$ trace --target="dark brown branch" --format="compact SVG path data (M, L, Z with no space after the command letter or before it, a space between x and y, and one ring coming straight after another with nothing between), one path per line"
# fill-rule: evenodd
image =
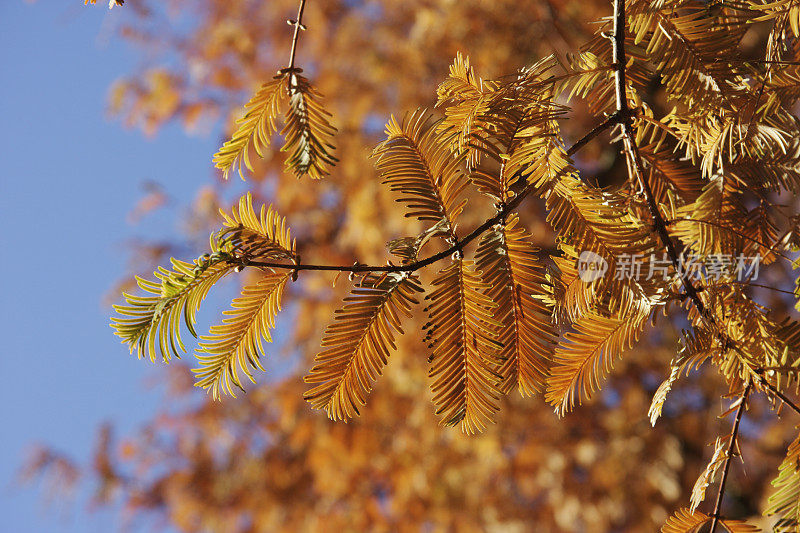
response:
M413 272L448 257L457 252L462 252L465 246L477 238L494 225L499 223L517 208L527 196L531 194L536 188L533 184L528 184L521 192L508 202L492 217L487 220L468 234L443 251L421 260L404 265L385 265L379 266L355 264L350 266L344 265L293 264L244 260L241 265L246 266L287 269L298 271L305 270L347 272ZM565 153L570 157L599 135L614 125L618 123L618 114L614 113L572 145Z
M800 61L767 60L753 59L740 59L742 60L726 58L728 59L718 59L714 60L714 63L733 63L749 65L750 64L782 65L790 66L793 65L800 65Z
M614 113L572 145L566 152L567 156L571 157L593 139L610 128L618 122L618 117L617 113ZM519 196L526 195L534 189L529 185Z
M633 172L640 188L644 193L648 210L653 222L654 229L666 250L675 270L681 274L681 280L686 292L701 316L706 317L705 306L687 272L680 268L680 257L676 247L670 236L663 218L656 203L655 198L649 183L644 174L642 159L637 143L626 92L625 13L625 0L614 0L614 9L613 40L612 46L615 69L615 85L617 116L622 128L623 140L630 163L633 167Z
M612 51L614 63L616 107L617 112L622 113L627 112L629 108L626 91L626 64L627 62L625 48L626 19L625 8L625 0L614 0L613 32Z
M596 137L618 123L619 121L619 112L615 110L615 112L577 141L568 149L567 153L568 157L573 155Z
M751 389L752 383L748 382L740 398L740 403L737 410L732 431L731 439L728 447L719 488L711 522L710 533L715 533L718 524L720 519L721 508L731 461L736 445L739 430L742 417L746 407L746 403Z
M729 347L745 358L745 355L732 339L722 331L717 330L715 317L706 312L706 308L688 274L680 268L680 260L676 247L669 234L665 220L661 215L649 183L644 177L642 160L637 144L626 93L625 17L625 0L614 0L613 55L615 66L615 84L617 111L617 116L622 128L625 146L639 185L645 196L648 210L653 220L654 229L665 248L676 271L681 273L681 280L687 295L705 323L715 330L723 346ZM765 386L800 415L800 408L764 378L756 373L761 385ZM730 452L726 465L711 531L715 529L730 457ZM731 445L735 442L741 412L738 412ZM751 383L747 384L745 395L749 394Z

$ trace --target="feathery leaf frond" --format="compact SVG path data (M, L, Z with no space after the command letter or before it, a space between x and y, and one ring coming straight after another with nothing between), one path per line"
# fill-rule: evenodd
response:
M788 191L794 194L800 193L800 140L795 140L791 146L785 151L776 151L757 158L741 158L726 168L731 172L742 179L747 183L758 189L765 189L776 192Z
M497 226L485 234L476 251L476 266L483 274L483 279L488 287L486 294L498 307L493 318L500 323L497 333L497 340L502 346L497 355L502 362L499 373L503 378L501 392L507 393L516 385L523 396L531 395L542 390L552 356L556 335L550 319L550 313L543 303L534 296L544 294L545 277L537 254L538 250L530 241L527 232L519 226L519 217L512 214L504 225Z
M554 310L555 323L571 323L576 321L582 316L589 313L594 306L596 301L598 284L592 283L587 283L581 279L576 258L578 255L575 249L560 243L560 248L565 254L552 257L556 269L549 273Z
M285 217L280 216L271 206L267 207L263 205L257 215L252 204L252 196L249 192L238 201L238 208L234 204L229 215L224 210L219 210L224 220L225 229L220 232L219 237L229 244L237 254L249 258L276 259L295 259L295 243L290 236L290 231L286 224Z
M776 515L780 518L773 528L776 533L792 533L797 531L800 526L800 435L789 446L785 457L779 468L778 476L772 481L774 492L769 496L768 507L764 512L765 517Z
M386 363L391 349L395 349L395 332L402 334L401 315L411 316L411 307L417 303L413 295L422 291L416 276L405 274L390 273L382 276L369 275L362 280L344 300L345 305L336 312L335 321L326 330L322 342L323 351L315 356L315 365L305 378L305 382L317 385L304 394L304 398L316 409L325 409L330 418L336 420L346 420L359 414L359 408L364 405L373 383L381 374Z
M713 332L701 327L696 327L691 331L683 330L680 340L680 350L677 358L672 364L679 368L680 373L687 376L691 371L696 370L708 359L720 356L722 352L722 348L719 343L718 337Z
M800 322L787 317L772 329L770 338L775 340L772 350L768 351L766 365L766 377L774 381L775 386L780 390L800 381Z
M463 156L454 155L448 146L436 134L437 122L427 112L419 110L407 115L399 124L393 116L386 127L387 139L377 146L374 152L375 164L382 177L384 183L388 184L391 190L400 194L398 201L407 206L406 216L437 222L444 219L451 230L467 199L461 199L461 194L467 183L463 167Z
M656 66L671 97L682 101L689 105L705 105L709 100L718 105L728 102L731 93L742 88L735 67L718 61L719 57L735 49L748 27L748 13L724 7L712 10L699 0L669 0L656 7L648 6L646 1L635 4L630 16L631 32L637 35L637 40L645 42L647 56Z
M241 168L241 162L252 172L253 168L250 161L249 150L251 144L261 158L265 148L269 146L272 137L277 131L275 121L280 112L281 103L287 94L286 79L285 73L262 85L253 97L245 106L245 115L236 121L238 127L230 140L225 143L215 155L213 161L216 167L223 171L223 175L226 180L231 170L238 167L239 174L244 179Z
M493 169L475 168L470 171L470 180L480 191L498 201L507 202L529 179L541 186L558 176L559 171L565 172L569 162L557 159L564 151L554 119L564 111L548 100L532 102L524 106L499 105L487 111L483 122L475 127L472 133L471 149L499 165L499 172Z
M233 386L243 390L239 375L239 369L255 384L252 369L264 370L259 360L263 353L262 340L272 342L270 331L274 326L276 316L281 307L281 295L286 282L291 275L291 270L282 272L269 272L255 284L243 287L240 297L233 299L232 309L223 312L227 316L220 325L211 326L209 335L201 337L200 348L196 355L201 367L193 370L197 379L196 386L210 390L214 399L220 399L223 392L235 397Z
M682 374L688 375L692 370L697 370L707 359L717 357L721 354L722 350L719 344L718 337L703 327L696 327L691 332L684 330L680 339L680 349L678 354L670 363L670 376L662 383L654 394L648 413L652 425L654 426L662 411L667 396L675 382L680 378Z
M649 226L628 211L624 197L586 185L576 174L570 173L557 180L547 197L548 223L573 246L580 251L592 251L598 253L611 263L616 256L623 254L647 254L655 249L656 244Z
M656 199L660 203L667 203L666 190L672 190L682 199L687 202L694 202L702 192L703 182L698 171L685 161L679 160L674 156L670 145L662 142L644 145L638 148L648 171L647 176Z
M668 518L666 522L661 529L661 533L698 533L701 527L710 521L711 517L699 511L691 511L686 508L681 508Z
M613 360L636 343L649 315L649 307L645 306L630 316L604 316L595 310L580 318L573 326L576 331L566 333L563 339L556 348L554 357L555 361L547 381L546 401L552 405L561 417L570 411L576 404L580 404L583 398L588 399L600 388L599 382L612 371Z
M660 533L699 533L704 530L703 527L711 521L712 517L696 510L693 512L686 508L681 508L672 515L668 519L662 528ZM729 533L756 533L762 530L741 520L725 519L727 520L719 520L719 524Z
M500 344L496 339L496 330L500 325L493 316L497 304L484 294L487 287L475 270L472 262L458 259L439 272L433 282L434 289L425 298L430 301L428 308L430 321L425 326L432 353L430 357L433 400L444 425L455 425L460 423L466 433L481 432L499 409L499 388L502 382L497 354Z
M337 131L329 120L331 116L321 104L321 96L313 87L307 79L293 71L288 77L289 105L286 112L286 122L281 133L286 139L281 151L290 152L285 166L299 178L306 175L313 179L320 179L329 175L337 160L333 155L334 150L333 139Z
M692 490L691 499L690 511L695 512L697 508L704 500L708 486L713 483L717 472L727 459L727 450L732 434L725 437L717 437L715 444L714 451L711 458L703 471L698 478Z
M654 394L648 411L648 415L650 418L651 426L655 426L658 419L661 416L662 410L668 394L671 390L673 385L680 375L680 367L672 365L669 377L660 385Z
M464 56L459 52L450 68L450 74L437 88L438 99L436 107L444 107L445 118L437 124L437 129L441 134L451 138L455 153L467 153L467 163L471 168L478 164L481 155L469 146L470 142L475 142L472 138L477 125L483 121L482 117L488 111L489 99L497 88L496 83L489 81L485 81L475 74L474 69L470 64L469 58Z
M677 214L678 220L674 225L674 233L696 253L704 257L711 254L725 254L734 256L743 252L744 241L740 235L743 219L748 215L741 199L741 195L723 175L716 175L704 188L702 193L694 202L678 209Z
M136 349L138 358L147 356L154 362L158 352L166 363L173 356L178 357L187 351L180 337L181 321L185 324L193 336L197 336L194 328L196 311L212 286L237 266L226 252L215 251L211 256L198 259L194 264L175 259L171 259L173 270L161 267L154 273L158 281L151 281L137 277L138 287L155 296L140 296L124 293L127 305L117 305L113 307L120 316L111 318L116 335L122 338L122 342L129 344L131 353Z

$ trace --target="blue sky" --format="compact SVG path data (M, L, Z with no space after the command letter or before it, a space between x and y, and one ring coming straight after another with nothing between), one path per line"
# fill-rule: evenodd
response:
M142 384L155 368L129 354L109 329L109 311L101 301L108 288L124 274L127 258L124 242L133 237L175 237L180 230L177 216L162 214L151 216L138 226L131 226L125 217L142 193L142 182L157 181L182 205L187 204L200 184L210 182L210 158L217 147L217 136L190 137L177 127L167 127L152 140L109 119L105 113L106 93L111 82L132 70L137 60L135 51L115 38L109 29L125 8L109 11L103 6L83 6L82 0L40 0L32 4L19 0L0 1L0 156L3 162L0 177L0 244L4 259L0 264L2 287L0 334L2 338L0 404L2 454L0 458L0 530L12 532L85 532L117 530L119 526L114 512L88 513L81 505L45 505L39 488L17 486L14 477L31 443L44 442L85 461L93 446L97 425L110 419L123 434L133 431L153 413L162 397Z

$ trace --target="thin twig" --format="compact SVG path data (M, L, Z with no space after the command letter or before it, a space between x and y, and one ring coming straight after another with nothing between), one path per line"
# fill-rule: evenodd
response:
M798 414L800 414L800 407L766 379L760 372L763 372L763 369L760 369L755 372L755 375L758 379L760 384L764 386L768 389L779 398L787 405Z
M768 249L768 254L774 252L781 257L793 264L794 259L780 252L775 252L774 248L781 242L781 240L791 233L791 230L784 234L785 235L774 244L771 245L763 242L758 239L749 236L737 230L714 221L704 220L687 217L682 217L674 219L666 220L665 224L669 226L681 221L709 225L730 232L745 240L752 242L764 248Z
M567 156L571 156L582 148L592 140L612 126L617 124L619 120L619 112L616 111L602 122L573 144L567 152Z
M301 29L305 29L302 24L302 18L306 2L306 0L300 0L297 17L296 21L289 21L290 24L294 25L294 31L291 48L288 69L286 70L294 70L295 66L295 57Z
M766 289L776 292L789 295L795 296L796 294L795 292L774 287L768 285L755 283L748 281L731 281L726 284L736 284L745 285L749 287L754 287Z
M464 247L477 238L494 225L499 223L519 206L526 197L536 190L536 186L530 183L521 192L509 201L492 217L487 220L468 234L443 251L421 260L404 265L384 265L378 266L357 264L349 265L293 264L244 260L241 265L246 266L285 269L297 271L305 270L345 272L413 272L450 256L454 253L463 251ZM599 135L617 123L618 119L616 113L610 116L567 149L566 154L570 157Z
M572 145L565 154L569 157L573 156L578 151L589 142L608 129L617 123L618 119L616 113L614 113ZM529 185L520 195L527 194L535 188Z
M746 405L747 399L751 389L752 382L748 382L740 398L740 402L737 410L732 431L731 439L728 447L719 488L711 522L710 533L715 533L717 526L719 522L722 503L724 496L726 482L729 473L730 465L736 445L740 424Z
M800 61L767 60L753 59L732 59L728 58L724 59L718 59L713 60L713 64L722 63L754 64L779 65L785 65L789 66L794 65L800 65Z

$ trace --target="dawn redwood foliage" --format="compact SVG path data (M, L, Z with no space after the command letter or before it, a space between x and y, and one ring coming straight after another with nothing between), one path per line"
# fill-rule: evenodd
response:
M207 293L221 278L241 272L246 282L222 321L198 338L196 381L216 398L244 389L243 376L254 381L284 299L282 294L310 272L349 273L352 287L322 335L322 347L307 373L305 399L335 421L357 417L400 340L420 313L426 317L419 334L427 347L430 392L440 423L478 434L494 421L505 396L516 389L524 396L539 394L562 417L597 393L621 356L658 328L680 328L680 344L653 397L648 415L654 426L679 379L709 365L724 379L729 428L713 441L713 454L692 489L688 505L667 518L662 531L758 531L755 525L726 517L722 503L732 460L740 448L740 427L757 395L788 416L800 416L800 408L790 397L796 387L800 358L800 323L791 317L800 289L783 290L800 246L800 227L794 197L800 190L800 122L794 112L800 93L800 1L615 0L610 16L599 20L589 41L568 56L548 55L494 79L481 78L466 55L458 54L437 90L434 109L399 110L370 156L379 179L399 205L381 218L406 216L419 221L417 235L386 235L385 262L342 264L304 261L312 252L291 238L288 221L271 205L256 206L250 193L222 212L223 226L211 235L209 252L191 262L172 259L171 268L158 268L155 281L137 280L145 295L127 294L111 325L138 356L167 361L186 352L180 329L195 335L195 314ZM303 38L305 0L300 1L286 66L258 89L213 161L226 178L233 169L255 171L253 154L268 158L272 143L282 143L285 168L312 189L333 173L338 161L336 144L346 143L347 131L338 132L311 75L305 78L294 57ZM800 447L795 439L779 467L764 514L777 517L776 532L800 529ZM624 160L618 175L599 184L575 159L610 133ZM539 200L556 238L546 250L532 234L522 206ZM565 123L578 105L588 110L590 128L570 143L564 137ZM746 42L753 28L768 27L758 58ZM698 510L710 485L719 482L707 514ZM759 289L774 290L779 296L759 303ZM773 286L757 282L771 272ZM469 212L489 213L475 223Z

